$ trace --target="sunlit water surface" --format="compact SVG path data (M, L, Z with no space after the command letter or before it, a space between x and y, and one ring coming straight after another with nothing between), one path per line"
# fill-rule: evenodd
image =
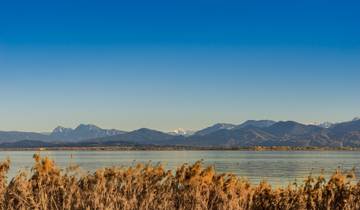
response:
M193 163L198 160L203 160L204 165L213 165L218 172L229 172L241 177L246 177L254 184L258 184L261 180L265 180L276 186L284 186L295 181L302 182L309 174L318 175L322 173L327 177L331 174L338 168L345 170L350 170L354 168L358 177L360 174L360 152L344 151L43 151L40 155L48 156L55 161L58 166L65 168L71 164L76 164L80 166L83 171L93 171L98 168L117 166L132 166L139 162L146 163L150 161L154 164L159 163L163 163L167 169L175 169L183 163ZM19 170L30 170L34 162L32 157L35 151L0 151L0 161L8 157L11 159L11 169L8 175L9 178L13 177Z

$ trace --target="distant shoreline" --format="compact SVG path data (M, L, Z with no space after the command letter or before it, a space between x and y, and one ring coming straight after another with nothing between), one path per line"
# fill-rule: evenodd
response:
M257 146L251 147L200 147L178 146L118 146L116 147L35 147L13 148L0 148L0 151L216 151L214 150L221 151L360 151L360 147L278 147L274 146L270 147Z

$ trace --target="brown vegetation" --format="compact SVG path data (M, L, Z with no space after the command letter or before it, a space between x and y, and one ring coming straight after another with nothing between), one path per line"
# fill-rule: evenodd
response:
M135 167L123 168L110 168L100 169L93 173L82 175L71 173L67 171L62 171L54 165L52 160L35 155L35 163L30 176L20 173L7 183L6 176L10 164L8 160L0 164L0 210L11 209L130 209L155 209L177 209L181 210L200 209L212 209L216 210L227 209L339 209L360 209L360 183L356 184L351 182L354 178L353 174L344 174L337 172L326 182L322 176L315 179L310 177L300 186L295 184L287 187L274 189L268 184L263 182L256 186L252 186L248 181L229 174L217 174L212 167L202 168L200 161L192 165L183 165L174 172L167 171L160 165L155 166L139 164Z

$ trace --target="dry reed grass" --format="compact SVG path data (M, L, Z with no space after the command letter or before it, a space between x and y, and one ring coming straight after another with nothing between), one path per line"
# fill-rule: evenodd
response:
M294 185L283 188L274 189L265 182L253 187L248 181L229 174L217 174L212 167L202 168L201 161L189 166L185 164L178 168L175 173L166 170L160 165L155 166L139 164L135 167L123 168L111 168L99 169L95 172L80 176L66 171L62 171L48 158L42 158L38 155L34 155L35 162L30 176L20 173L7 183L6 176L10 163L9 159L0 164L0 210L10 209L37 209L42 210L51 209L89 209L160 210L164 209L191 210L209 209L216 210L254 209L258 210L269 209L360 209L360 183L356 184L351 182L354 178L353 174L344 174L338 171L327 181L321 176L316 178L310 177L301 185Z

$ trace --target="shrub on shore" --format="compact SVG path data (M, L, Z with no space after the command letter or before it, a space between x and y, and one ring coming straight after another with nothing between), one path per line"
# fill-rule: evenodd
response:
M354 178L353 174L344 174L338 171L327 181L321 176L314 178L309 176L303 184L274 189L265 181L256 186L251 185L248 181L229 174L217 174L213 167L203 168L200 161L192 165L184 164L174 172L167 171L160 165L153 166L149 164L145 165L139 164L135 167L109 168L99 169L94 172L83 175L78 175L59 169L52 160L34 155L35 163L29 176L24 173L20 173L6 183L6 175L10 165L9 159L0 164L0 210L15 209L37 209L41 210L64 209L89 209L160 210L164 209L189 210L193 209L197 210L204 209L218 210L239 209L324 209L360 209L360 184L353 183Z

